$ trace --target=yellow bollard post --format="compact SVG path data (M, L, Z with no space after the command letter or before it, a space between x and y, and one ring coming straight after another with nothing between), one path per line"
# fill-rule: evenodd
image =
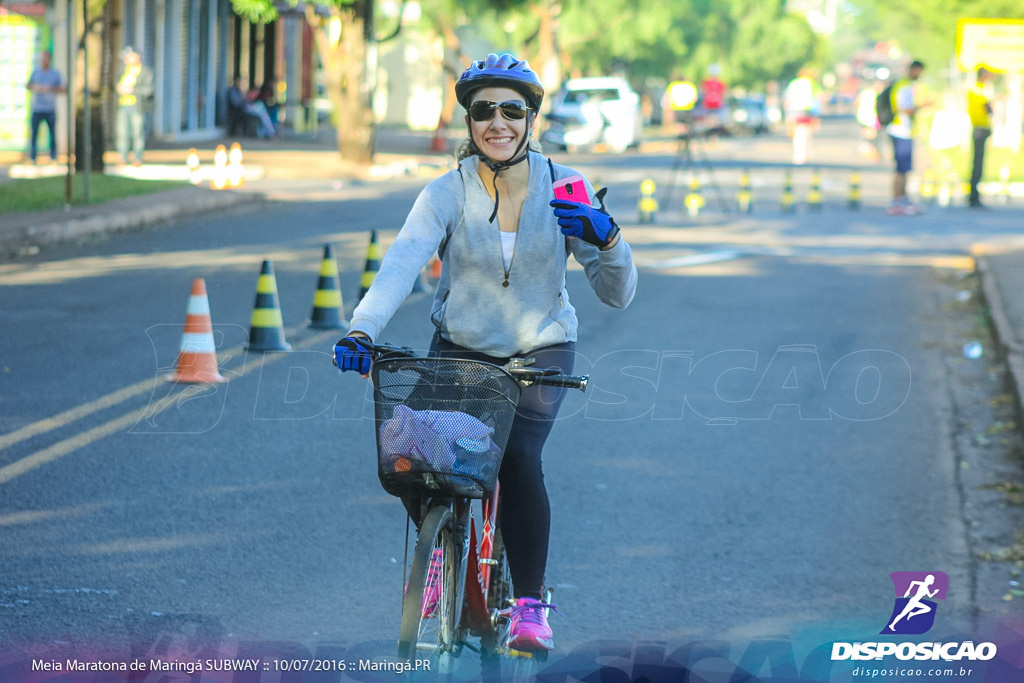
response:
M740 178L740 186L737 198L738 209L740 213L753 213L753 198L750 173L748 169L744 169L741 173Z
M819 169L813 169L811 179L811 186L807 196L807 206L809 211L814 212L822 211L823 205L823 197L821 189L821 177Z
M186 162L189 172L189 182L194 185L198 185L201 183L200 168L200 162L197 150L195 148L191 148L188 153L186 160Z
M696 174L691 174L689 181L689 190L684 203L687 209L687 212L690 217L697 217L704 205L704 200L701 194L700 182Z
M245 185L244 174L244 168L242 162L242 150L239 142L234 142L230 149L227 176L228 174L228 186L234 188L239 188Z
M655 215L658 210L658 202L655 196L656 188L655 182L648 178L643 180L640 186L640 198L638 202L638 221L641 223L655 223Z
M927 204L934 204L936 200L935 173L930 167L923 172L920 194L922 203Z
M215 151L214 158L214 166L211 181L211 189L218 190L226 189L228 180L227 175L227 168L228 158L227 151L224 145L218 145Z
M847 206L849 210L859 210L861 206L861 188L860 190L861 177L859 171L852 171L850 177L850 181Z
M792 176L792 172L787 169L784 179L783 193L780 202L780 208L785 213L791 213L795 212L795 202L793 190Z

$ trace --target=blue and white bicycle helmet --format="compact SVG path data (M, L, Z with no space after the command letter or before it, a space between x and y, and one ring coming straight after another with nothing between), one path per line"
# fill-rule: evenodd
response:
M472 93L479 88L488 87L507 87L515 90L524 96L528 107L536 111L540 108L544 95L544 88L537 74L531 69L526 61L518 59L510 53L497 54L491 53L486 59L473 62L462 74L455 86L457 100L463 107L468 109Z

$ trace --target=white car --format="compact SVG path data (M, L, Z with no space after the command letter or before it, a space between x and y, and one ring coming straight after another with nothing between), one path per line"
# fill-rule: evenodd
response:
M554 96L549 116L549 127L542 140L572 150L604 143L614 152L621 152L640 143L643 127L642 114L639 95L634 91L625 79L617 77L592 77L568 80Z

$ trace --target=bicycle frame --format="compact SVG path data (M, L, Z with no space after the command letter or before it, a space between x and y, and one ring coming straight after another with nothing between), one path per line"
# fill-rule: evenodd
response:
M507 647L513 609L512 584L497 523L500 488L495 467L489 470L489 478L461 489L458 481L437 480L433 477L464 476L433 469L413 471L432 494L405 493L421 483L415 479L409 488L402 488L402 474L411 470L407 460L403 471L391 466L394 451L388 446L380 462L389 466L380 470L381 482L392 495L421 498L417 537L407 577L398 649L400 658L412 660L417 652L434 652L441 671L447 670L465 647L483 654L528 659L535 655L518 652ZM396 415L388 412L388 406L405 405L408 412L409 392L420 387L401 374L403 367L437 382L434 368L422 369L422 363L453 365L456 373L467 372L458 364L473 366L469 383L457 378L451 387L478 387L487 397L474 396L471 401L498 401L502 407L481 413L492 423L490 429L498 448L503 447L512 416L519 395L506 386L509 378L522 388L537 384L586 390L588 378L561 375L557 369L533 369L534 358L514 358L502 367L476 360L421 358L406 349L384 345L370 345L374 356L373 372L378 420L382 429L392 430ZM434 410L430 402L450 400L429 395L427 402L413 403L421 410ZM385 354L391 355L389 369L380 368L376 362ZM479 516L473 512L479 491L490 496L480 499ZM480 649L467 642L469 635L481 637ZM394 384L383 380L390 369L398 379ZM398 387L397 393L385 393L381 387ZM434 443L428 439L423 442L428 448ZM494 432L504 424L506 432ZM420 448L415 442L404 447Z
M495 615L491 614L488 605L492 569L497 565L497 560L493 557L494 537L497 521L498 500L500 489L500 483L491 497L480 501L480 530L476 528L477 517L472 514L472 500L462 500L469 510L468 521L466 554L464 558L465 570L465 586L462 617L462 625L476 636L495 628Z

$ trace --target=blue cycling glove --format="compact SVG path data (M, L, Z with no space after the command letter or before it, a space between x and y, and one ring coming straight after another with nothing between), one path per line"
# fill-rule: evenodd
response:
M601 203L597 208L583 203L559 199L552 200L549 205L553 207L563 234L581 239L600 248L605 247L611 243L619 232L619 228L607 211L604 204L604 197L608 188L602 188L594 197Z
M370 373L372 354L369 338L348 336L338 341L334 348L334 363L342 371L358 371L362 376Z

